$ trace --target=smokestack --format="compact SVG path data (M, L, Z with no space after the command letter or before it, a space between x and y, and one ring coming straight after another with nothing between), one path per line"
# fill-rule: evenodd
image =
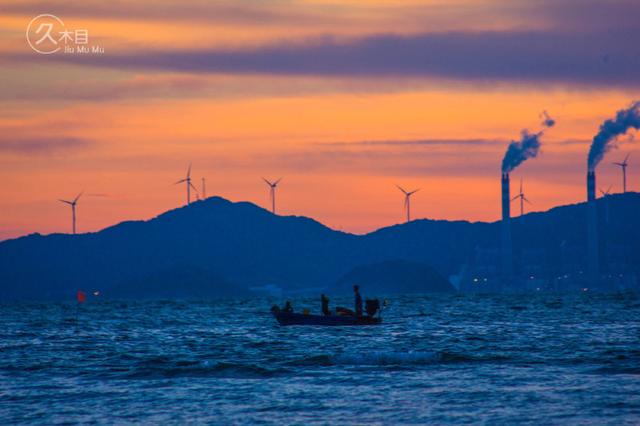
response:
M502 271L502 281L503 287L510 285L513 273L513 266L512 243L510 221L510 184L509 173L529 158L533 158L537 156L540 150L541 145L540 138L544 133L544 129L536 133L531 133L526 129L521 132L521 139L518 141L512 141L509 145L502 161L502 175L501 179L502 189L502 209L501 244ZM543 128L549 128L554 126L555 122L545 111L541 115Z
M502 273L503 285L508 284L512 276L512 270L513 266L512 261L512 246L510 218L510 204L511 200L510 195L510 179L508 173L502 173L501 183L502 193L502 210L501 241Z
M591 202L595 200L596 198L596 184L595 171L588 171L587 176L587 201Z
M596 287L598 283L599 273L599 257L598 242L597 221L596 186L596 180L595 171L592 170L587 173L587 249L587 259L588 263L587 268L589 283L591 286Z
M589 281L591 286L597 286L599 282L599 267L598 222L597 218L595 170L597 165L604 157L607 152L616 146L616 140L619 136L623 135L630 129L640 129L640 101L634 101L628 108L618 111L615 117L604 121L601 125L598 132L594 137L588 154L587 195L587 246L588 252L587 256Z

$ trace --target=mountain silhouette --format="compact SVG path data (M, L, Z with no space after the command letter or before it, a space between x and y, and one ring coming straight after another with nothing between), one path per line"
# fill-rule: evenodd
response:
M354 285L358 285L366 289L368 294L410 294L415 293L419 294L436 293L455 293L455 289L443 276L430 267L421 263L402 260L390 260L356 267L341 278L333 289L335 293L351 293Z
M45 236L34 234L0 243L0 300L72 299L78 289L99 290L103 296L140 297L141 287L146 292L154 292L153 281L164 275L162 271L172 271L158 285L158 293L175 294L166 291L172 279L177 287L187 281L190 289L175 297L199 296L194 287L209 286L200 293L212 296L218 284L220 296L245 295L250 287L275 286L291 292L329 288L356 267L394 260L403 260L427 265L446 278L458 274L477 263L478 250L499 248L500 223L431 220L423 219L381 229L365 235L356 235L333 230L308 217L278 216L249 202L234 203L218 197L212 197L162 214L150 220L124 222L98 232L77 235L55 234ZM550 271L556 271L561 249L574 246L579 254L586 245L586 203L556 207L544 213L533 213L513 219L514 254L534 250L543 251ZM624 264L632 267L635 274L640 263L640 234L639 229L640 193L616 194L598 201L603 264L607 262L607 247L621 251Z

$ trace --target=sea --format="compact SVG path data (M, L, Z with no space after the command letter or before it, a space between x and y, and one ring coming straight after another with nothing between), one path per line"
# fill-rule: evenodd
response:
M383 325L360 327L279 326L270 314L270 307L284 300L264 299L205 301L106 301L90 296L85 303L21 303L0 305L0 423L5 424L111 424L326 425L482 424L499 425L640 425L640 300L636 294L603 295L586 293L573 295L508 295L387 296ZM320 298L291 298L295 310L320 311ZM353 305L349 297L331 299L331 307Z

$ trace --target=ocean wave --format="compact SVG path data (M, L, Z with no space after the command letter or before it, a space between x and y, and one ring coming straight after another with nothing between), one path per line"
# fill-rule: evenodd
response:
M175 362L159 363L138 366L128 371L126 375L127 379L155 379L189 377L210 377L244 379L259 379L270 378L285 374L289 371L281 368L273 369L263 367L253 364L230 363L226 362L192 361L173 361Z
M613 366L609 367L604 367L596 368L590 372L594 374L611 375L633 375L635 376L640 375L640 367L635 366L631 366L625 367L622 366L618 367Z
M420 365L437 363L442 360L442 354L437 352L399 352L375 351L366 353L343 353L330 358L331 363L338 365Z
M293 366L395 366L415 366L435 364L458 363L485 362L506 362L511 360L511 357L499 355L475 356L457 353L430 351L409 351L405 352L397 351L371 351L364 353L343 353L332 355L316 355L299 360L291 361L286 365Z

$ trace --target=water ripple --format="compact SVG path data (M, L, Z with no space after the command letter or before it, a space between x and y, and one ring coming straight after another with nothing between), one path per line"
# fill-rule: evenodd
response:
M640 303L635 295L455 296L391 297L383 325L375 327L279 327L267 312L275 300L116 302L86 304L76 310L75 304L21 304L0 306L0 417L7 423L112 423L315 424L414 423L449 424L472 423L509 424L589 423L596 424L637 424L640 417ZM317 298L293 300L296 308L318 310ZM334 298L332 304L349 305L350 299Z

